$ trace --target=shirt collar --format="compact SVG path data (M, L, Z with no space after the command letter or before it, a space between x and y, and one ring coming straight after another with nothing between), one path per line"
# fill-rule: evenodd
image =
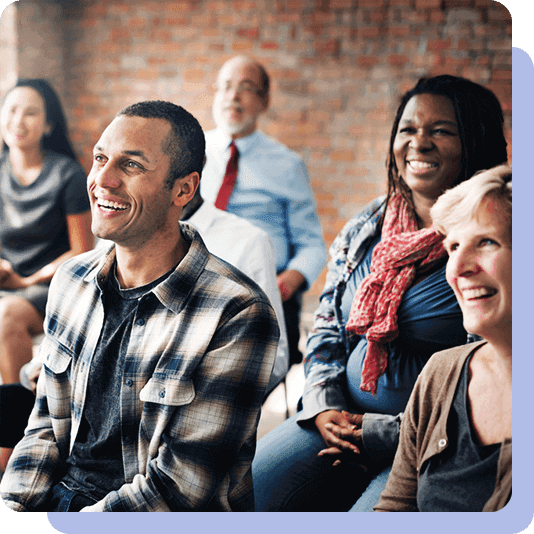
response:
M237 139L234 141L240 155L244 154L256 143L258 138L260 134L259 130L256 129L253 133L245 137ZM225 132L221 128L217 129L219 140L219 146L222 152L229 150L229 147L233 139Z
M206 233L214 221L218 214L219 210L213 205L205 201L204 201L195 213L189 218L187 222L194 226L199 232L201 236Z
M177 314L181 311L201 275L208 260L209 254L199 233L192 225L181 221L179 225L182 236L190 245L187 253L177 266L172 274L154 288L151 291L165 307ZM106 251L96 264L85 277L86 282L94 280L101 291L111 271L116 254L115 245Z

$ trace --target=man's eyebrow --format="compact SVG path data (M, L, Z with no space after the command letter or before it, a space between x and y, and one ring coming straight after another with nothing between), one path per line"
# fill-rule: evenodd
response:
M140 157L142 159L148 163L150 163L149 159L145 156L144 152L139 150L125 150L123 153L127 155ZM103 151L103 148L98 145L95 145L94 150L95 151Z
M149 159L147 158L143 152L144 151L136 150L125 150L124 153L125 154L139 157L148 163L150 163Z

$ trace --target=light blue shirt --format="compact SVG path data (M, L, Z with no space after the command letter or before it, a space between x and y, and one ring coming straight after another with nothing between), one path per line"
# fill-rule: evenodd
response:
M268 233L274 243L276 254L277 272L293 269L298 271L306 278L308 288L317 278L326 263L326 250L306 167L301 157L290 149L257 131L249 136L235 140L239 153L237 182L229 201L227 211L244 218ZM207 160L202 174L201 193L206 202L214 203L224 176L230 153L231 138L219 128L206 133Z

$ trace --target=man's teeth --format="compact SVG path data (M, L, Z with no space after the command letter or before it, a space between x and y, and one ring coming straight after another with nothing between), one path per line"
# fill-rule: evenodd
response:
M497 293L496 289L488 288L475 288L469 289L462 290L462 294L465 300L481 298L482 297L491 296Z
M98 204L101 209L113 211L121 211L127 209L127 206L119 204L118 202L113 202L105 200L98 200Z
M437 167L437 163L433 163L418 161L413 160L408 162L412 168L416 169L417 170L423 170L432 168Z

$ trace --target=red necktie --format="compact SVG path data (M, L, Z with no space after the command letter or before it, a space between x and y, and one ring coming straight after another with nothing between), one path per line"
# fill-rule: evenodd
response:
M226 210L229 200L236 182L238 165L238 160L239 152L233 140L230 146L230 157L227 165L225 174L215 202L216 207L222 210Z

